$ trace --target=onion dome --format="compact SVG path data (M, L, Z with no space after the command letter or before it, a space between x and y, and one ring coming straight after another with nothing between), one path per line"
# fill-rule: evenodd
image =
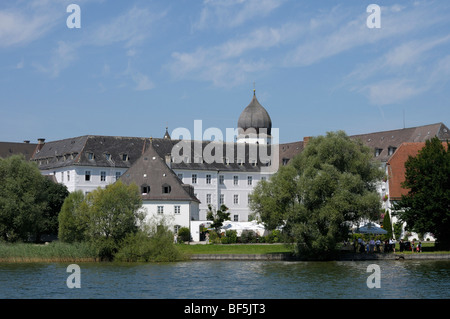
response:
M243 131L244 134L250 131L257 134L264 133L270 136L271 134L272 122L270 117L268 113L264 107L259 103L256 97L255 90L254 92L253 99L247 107L243 111L240 116L238 120L238 129Z

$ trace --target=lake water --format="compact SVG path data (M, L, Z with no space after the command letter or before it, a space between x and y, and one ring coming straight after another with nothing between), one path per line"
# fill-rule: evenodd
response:
M391 299L448 299L450 295L450 261L423 260L413 261L363 261L317 262L251 261L196 261L169 263L78 263L80 270L79 276L80 288L68 288L66 280L72 274L66 270L70 263L0 263L0 299L21 299L25 298L44 299L79 299L209 299L254 299L329 298L333 299L364 298ZM368 272L368 266L374 264L379 266L379 280L380 288L369 288L367 282L373 271Z

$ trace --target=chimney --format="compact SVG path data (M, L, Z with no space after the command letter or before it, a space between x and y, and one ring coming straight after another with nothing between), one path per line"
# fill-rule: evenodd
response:
M303 147L304 149L307 145L311 137L304 137L303 140Z
M35 153L37 153L41 150L45 143L45 139L43 138L39 138L38 141L38 145L37 145Z

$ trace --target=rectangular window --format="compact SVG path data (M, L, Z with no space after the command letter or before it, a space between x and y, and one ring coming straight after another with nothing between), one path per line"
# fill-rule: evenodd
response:
M219 175L219 184L222 185L224 184L224 176L223 175Z
M192 174L192 184L197 184L197 174Z
M239 195L238 194L234 194L233 197L233 202L234 204L238 204L239 202Z
M206 194L206 202L207 204L211 204L211 194Z
M212 175L208 174L206 176L206 184L211 184L211 176Z
M264 175L262 178L261 176L261 181L266 181L266 177Z
M180 214L181 210L181 207L179 205L175 205L174 208L174 213L176 214Z
M164 212L164 206L157 206L157 213L159 214L163 214Z
M116 171L115 176L116 182L121 176L121 172L117 172Z
M61 172L61 182L64 182L64 172Z
M233 176L233 183L236 187L238 184L238 180L239 180L238 176Z
M69 183L70 179L70 173L68 170L67 175L67 180Z
M85 181L90 181L91 179L91 172L89 171L85 171Z
M251 186L252 184L252 176L248 176L248 180L247 178L248 182L248 185Z
M220 194L220 199L219 203L220 205L224 204L225 201L224 194Z
M100 178L101 181L104 182L106 181L106 172L105 171L101 171Z
M234 215L233 218L234 221L237 222L239 221L239 215Z

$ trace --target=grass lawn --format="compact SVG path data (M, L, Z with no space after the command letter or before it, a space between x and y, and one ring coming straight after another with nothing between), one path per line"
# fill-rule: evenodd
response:
M193 245L181 244L176 246L182 253L189 254L265 254L284 253L291 252L290 247L283 244L269 244L265 245L259 244L244 244L238 245L228 244L224 245L210 244L209 245L201 244Z

